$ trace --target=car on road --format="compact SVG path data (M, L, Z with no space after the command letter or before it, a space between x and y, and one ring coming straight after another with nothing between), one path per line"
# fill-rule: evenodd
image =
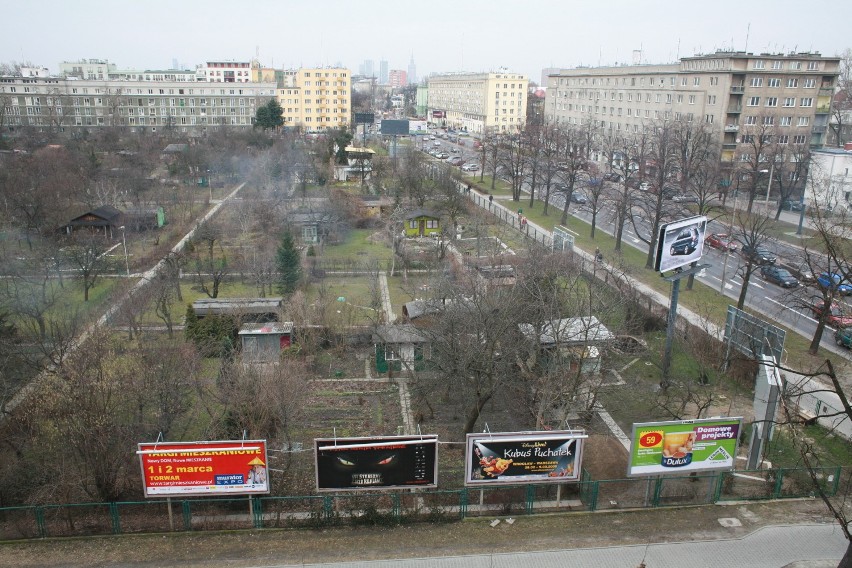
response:
M811 284L816 282L816 278L808 264L804 262L792 261L780 261L779 266L789 271L792 275L800 280L800 282L807 284Z
M646 192L650 190L650 183L646 182L641 182L638 187L639 191L644 191Z
M689 255L697 249L699 241L699 233L697 227L690 227L681 231L672 243L670 247L670 253L672 256L681 255Z
M696 196L681 194L672 196L672 201L676 203L697 203L698 201Z
M480 168L478 164L473 163L469 163L462 166L462 170L465 171L474 172L479 170Z
M763 247L756 247L748 245L744 245L741 250L741 254L745 259L750 259L755 263L760 265L771 264L775 264L777 259L776 255L771 252L767 249Z
M838 329L852 326L852 316L844 314L838 303L832 302L825 321L829 325ZM826 303L823 298L817 296L812 299L809 305L815 319L819 320L822 316Z
M799 286L799 282L788 270L772 265L763 265L760 271L761 277L765 280L776 284L784 288L794 288Z
M441 145L441 142L436 140L435 142L434 140L433 146L438 147L442 146Z
M827 289L835 289L839 294L847 296L852 295L852 285L845 281L840 274L834 273L822 272L817 279L817 284L820 288Z
M461 150L458 148L454 147L449 151L452 153L457 154L461 153Z
M724 233L714 233L705 238L705 243L706 245L719 250L734 252L737 250L738 246L737 242L732 240L728 234Z
M452 156L448 161L451 165L456 166L460 166L463 164L464 160L459 156Z
M435 155L435 157L439 159L446 159L450 157L449 153L445 152L441 152Z
M802 210L802 201L798 200L787 199L782 202L782 209L789 211L793 211L798 212Z
M838 346L846 347L847 349L852 348L852 328L839 328L834 332L834 337L835 341Z
M581 193L577 192L573 192L570 201L577 204L586 204L588 201L585 195Z

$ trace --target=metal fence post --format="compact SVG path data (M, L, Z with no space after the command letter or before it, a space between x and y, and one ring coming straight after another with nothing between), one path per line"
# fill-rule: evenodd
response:
M329 494L323 497L323 514L325 519L328 520L332 518L333 510L333 505L332 498Z
M652 500L652 507L656 508L659 506L662 490L664 480L663 476L658 476L655 480L654 490Z
M252 497L253 504L252 508L253 518L253 526L258 529L263 528L263 517L262 500L256 497Z
M719 502L721 498L722 488L723 488L723 484L725 477L729 473L723 471L718 475L716 479L716 483L715 492L713 498L713 503Z
M777 475L773 492L772 499L778 499L781 494L784 475L784 469L780 467L777 471Z
M593 481L592 484L591 497L589 503L589 511L592 512L596 511L597 507L597 503L599 490L599 481Z
M120 517L117 503L113 502L109 502L109 511L111 519L112 531L113 534L121 534Z
M399 493L394 493L391 495L392 505L392 514L394 518L399 519L401 516L401 499Z
M184 525L184 530L188 531L192 531L192 517L190 501L186 500L182 500L182 513Z
M526 488L525 511L526 514L532 514L533 512L535 497L535 487L532 485L527 485Z
M34 510L37 530L40 538L46 538L48 535L47 529L45 521L44 510L42 507L35 507Z
M835 496L838 490L839 490L839 486L842 469L841 466L837 466L835 469L833 484L829 496Z
M468 492L467 488L462 488L459 493L459 513L462 520L466 518L468 503Z

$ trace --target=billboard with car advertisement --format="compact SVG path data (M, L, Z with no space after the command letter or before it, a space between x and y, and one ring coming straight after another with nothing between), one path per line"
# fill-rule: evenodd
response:
M465 486L507 484L554 483L578 480L581 471L583 443L587 436L583 431L549 431L545 432L529 432L468 434L466 438L466 461Z
M140 459L145 497L253 494L269 492L268 464L265 440L246 440L242 441L214 441L139 443L137 453Z
M428 130L427 121L423 120L409 120L409 134L416 135L423 134L427 134Z
M442 110L433 110L432 113L432 118L446 118L446 112Z
M702 256L707 223L707 216L698 216L662 225L658 233L655 270L659 272L667 272L698 261Z
M347 438L315 439L316 473L317 490L330 491L354 489L379 489L413 487L437 487L437 436L433 435L411 436L367 437Z
M718 418L661 422L635 423L633 427L628 473L629 476L665 474L710 470L730 470L734 465L743 418L735 418Z

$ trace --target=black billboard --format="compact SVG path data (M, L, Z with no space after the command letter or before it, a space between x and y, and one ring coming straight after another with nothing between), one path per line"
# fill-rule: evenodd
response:
M409 135L409 120L388 120L386 119L381 121L381 135Z
M354 119L356 124L373 124L375 119L374 115L375 114L371 112L367 113L359 112L355 112L354 115Z
M467 434L465 485L554 483L578 480L581 472L583 440L588 436L582 431L551 431L547 432L532 432Z
M378 489L412 487L437 487L437 435L423 436L403 436L315 439L317 491L327 491L357 489Z

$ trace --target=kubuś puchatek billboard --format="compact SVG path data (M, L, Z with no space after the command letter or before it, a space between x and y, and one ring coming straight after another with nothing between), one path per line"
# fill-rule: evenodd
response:
M265 440L246 440L242 441L215 441L140 443L137 452L141 464L144 493L146 497L269 493L268 463Z
M317 490L324 491L359 489L378 489L412 487L437 487L437 435L418 436L403 436L315 439L316 471Z
M583 444L588 435L580 431L550 431L546 432L486 433L468 434L466 438L466 466L465 485L480 485L530 483L555 483L578 480L581 468Z

